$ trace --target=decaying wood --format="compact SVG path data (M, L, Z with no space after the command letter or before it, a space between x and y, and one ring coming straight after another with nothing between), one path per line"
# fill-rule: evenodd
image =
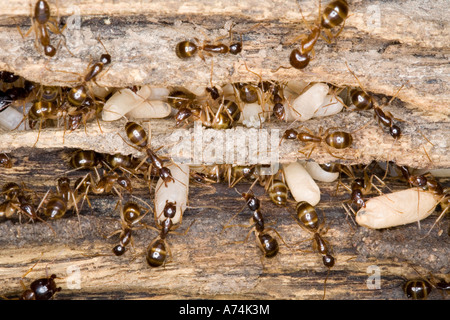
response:
M286 299L322 299L324 281L328 272L322 263L320 255L312 251L310 234L298 226L293 219L294 202L283 208L273 205L260 187L254 187L255 194L263 201L261 209L267 224L278 231L290 248L280 242L280 254L273 259L260 259L261 254L251 234L246 243L235 243L245 239L249 229L237 226L222 230L228 220L244 206L244 201L236 191L222 184L207 186L191 184L189 195L191 209L186 210L180 232L190 228L186 235L169 234L168 240L174 259L163 268L151 269L145 261L145 249L157 234L152 230L136 230L134 234L134 251L129 251L120 257L113 256L112 249L118 242L118 236L105 238L120 227L118 210L114 210L118 196L90 196L92 210L85 206L81 213L81 230L76 214L70 211L63 219L48 222L56 234L43 222L29 223L8 220L0 224L2 254L0 261L0 295L11 297L19 295L22 289L20 283L21 278L36 262L40 261L24 279L25 285L37 278L54 273L58 275L57 284L62 287L58 299ZM401 286L405 280L419 277L412 267L416 268L424 277L431 271L434 276L448 279L450 250L447 232L449 221L445 218L426 239L421 239L433 224L439 211L421 222L421 231L416 224L380 231L355 226L340 205L350 195L341 187L335 196L336 183L321 183L322 198L316 210L325 216L328 230L324 238L330 243L337 261L335 267L331 269L327 283L326 299L405 299ZM28 148L20 149L14 168L2 171L8 181L22 181L40 196L55 185L55 177L70 169L67 163L71 150L34 150L31 154ZM151 201L146 183L134 179L134 194L147 202ZM375 267L380 269L380 289L369 289L367 282ZM248 224L250 213L245 208L230 224ZM404 188L404 183L387 182L391 189ZM443 299L442 295L435 289L428 299ZM153 215L149 214L142 222L154 226ZM250 185L246 182L235 187L241 192L246 191ZM84 173L71 172L70 177L80 176ZM39 180L30 173L39 171ZM441 181L447 186L449 181Z
M230 4L199 0L182 3L162 1L121 1L117 3L106 1L65 1L59 4L58 12L69 24L65 31L67 46L75 56L71 56L61 43L59 56L47 60L35 50L33 35L24 41L17 30L18 25L24 29L29 22L30 5L28 1L11 1L1 0L0 7L6 8L0 18L0 68L15 72L30 80L55 85L72 85L79 80L77 76L58 71L82 73L89 62L104 51L97 40L99 36L113 58L112 67L97 81L102 86L120 87L150 83L163 86L190 84L202 86L209 85L211 64L214 60L214 83L255 80L255 76L246 71L244 62L254 71L261 74L264 79L281 80L300 78L307 80L332 82L341 85L358 85L345 66L345 60L359 76L366 90L376 93L391 95L400 85L405 84L399 98L423 110L449 114L450 99L449 94L449 22L446 15L448 4L445 0L389 2L350 1L351 14L337 40L330 45L321 40L316 45L316 57L304 73L294 69L274 71L281 65L287 67L289 54L295 45L288 45L297 35L307 32L296 1L273 2L251 0ZM243 34L244 48L242 55L209 57L204 62L198 58L188 61L179 60L175 54L175 43L191 37L209 40L227 36L232 22L234 32ZM317 18L317 0L300 1L300 6L307 20L311 22ZM51 10L57 12L54 3Z
M35 50L33 34L23 41L16 27L26 30L30 23L30 1L0 1L0 69L14 72L32 81L51 85L74 86L89 63L105 51L97 40L98 36L114 59L112 65L97 81L99 85L113 87L147 84L166 86L190 84L208 86L213 61L213 84L222 84L232 81L257 81L257 77L245 69L244 62L265 80L290 80L323 81L341 86L358 85L345 66L346 60L367 91L391 96L404 84L396 102L385 108L406 122L400 123L405 135L397 143L374 122L356 134L353 148L340 161L348 163L368 163L373 160L393 160L402 165L429 168L450 168L448 152L450 91L449 38L448 3L444 0L389 2L350 1L351 15L338 39L330 45L319 39L316 48L316 57L305 71L282 68L275 72L280 65L288 66L288 56L294 45L286 44L298 35L307 31L295 1L246 0L224 5L205 0L184 2L152 1L59 1L58 13L68 24L64 34L73 57L61 43L57 57L49 60ZM130 251L121 257L114 257L110 249L117 243L117 237L105 238L120 227L118 211L114 211L117 196L90 196L93 209L85 207L80 214L82 235L77 216L72 212L59 221L29 223L9 221L0 224L0 288L0 295L17 296L21 291L20 279L36 261L41 261L23 281L27 284L48 272L58 274L57 282L63 289L57 297L72 299L100 298L109 299L321 299L327 271L317 253L311 252L310 236L293 221L293 203L286 208L274 207L258 187L254 191L264 200L262 209L267 222L278 231L291 248L281 245L281 254L272 260L261 259L252 234L244 244L234 243L246 237L248 229L237 227L222 230L225 222L245 204L239 194L223 185L191 187L189 197L193 209L187 210L181 230L193 223L186 236L170 235L168 241L174 256L172 262L159 269L148 268L144 255L145 249L157 233L151 230L136 230L135 235L135 255ZM340 205L350 195L342 189L334 196L336 185L321 183L322 199L317 209L325 214L329 228L325 237L332 245L337 262L327 280L327 299L405 299L401 286L405 279L418 278L411 266L418 267L425 277L430 271L437 277L449 277L449 239L447 232L449 222L446 217L427 238L420 240L436 219L436 213L421 223L421 231L415 224L378 232L354 226ZM122 120L111 123L101 122L103 134L95 121L85 129L64 133L62 129L43 129L36 147L37 131L0 133L0 151L12 151L14 167L0 171L1 185L8 181L23 182L40 196L55 185L55 178L68 170L67 159L75 148L89 149L104 153L140 154L117 135L125 137ZM240 56L217 56L181 61L174 53L176 43L190 37L213 40L222 36L225 42L232 22L236 40L241 32L245 48ZM372 112L344 112L336 116L306 122L305 126L317 133L319 126L355 129L372 119ZM172 157L167 143L168 131L174 127L174 119L151 120L152 147L166 146L158 152ZM290 162L299 157L300 143L285 140L280 149L280 162ZM317 0L300 1L306 20L313 21L317 16ZM380 267L381 289L368 289L369 266ZM311 158L322 163L337 160L321 148L315 148ZM138 181L134 194L150 202L147 184ZM280 129L280 135L289 124L272 122L264 124L265 129ZM251 215L245 210L231 223L246 224ZM72 283L78 269L81 277L80 287ZM435 290L429 299L443 299L441 294ZM245 191L250 186L238 184L238 191ZM144 222L154 225L151 213ZM79 29L76 14L81 16ZM425 155L424 147L432 161Z
M322 146L315 148L309 158L310 148L298 142L284 141L278 146L284 131L291 124L276 122L265 123L259 131L268 133L268 137L258 139L257 135L252 136L258 129L242 128L223 131L203 128L200 132L192 125L174 131L175 119L154 119L148 122L151 133L151 146L155 149L161 147L160 154L176 159L178 163L197 164L225 163L232 164L254 164L279 162L288 163L300 159L310 158L320 163L339 161L349 164L368 164L372 161L394 161L400 165L406 165L416 168L450 168L450 158L448 154L450 130L450 125L445 116L423 113L411 113L407 109L397 106L392 113L405 121L401 125L404 130L402 137L397 142L382 128L372 121L372 112L343 112L328 119L326 128L340 128L350 133L361 128L368 122L368 126L354 133L354 141L351 148L341 151L333 149L331 154ZM91 122L85 130L81 129L71 132L60 129L42 129L38 137L38 130L5 132L0 133L0 151L9 152L21 147L50 148L77 148L112 154L116 153L142 155L140 151L130 146L124 129L125 120L112 122ZM214 140L208 134L224 138L225 133L230 137L234 132L237 140L232 143L232 157L226 149L220 150L218 143L225 145L225 140ZM323 118L297 124L302 125L317 133L320 126L324 126ZM256 144L259 152L267 152L267 158L252 156L250 150ZM184 155L177 152L183 145L187 151ZM247 141L239 141L246 133L249 137ZM194 149L194 144L201 142L201 149ZM211 148L216 149L216 155L206 151ZM148 130L147 125L143 122L144 128ZM201 150L201 156L197 150Z

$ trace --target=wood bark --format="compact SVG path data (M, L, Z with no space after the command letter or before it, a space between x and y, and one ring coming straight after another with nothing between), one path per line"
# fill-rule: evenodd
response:
M285 81L295 79L326 82L342 86L360 86L345 66L345 61L357 75L365 90L387 100L404 84L396 101L384 109L402 120L403 138L396 142L374 122L355 135L354 147L341 154L341 162L349 164L392 160L399 164L425 168L448 168L450 87L450 31L447 1L349 1L351 14L338 38L329 44L321 39L317 43L315 57L305 71L277 67L289 65L288 56L296 44L289 44L295 37L308 31L295 1L252 0L227 2L199 0L185 2L171 1L58 1L58 12L63 22L69 23L64 31L67 48L61 40L58 55L50 60L36 49L33 32L24 41L16 27L25 32L30 26L31 2L0 0L0 69L14 72L32 81L50 85L76 86L89 63L105 52L99 38L113 58L112 66L96 80L102 86L119 88L134 85L182 86L188 83L195 87L241 81L258 81L257 73L265 80ZM105 238L120 227L115 196L91 196L92 210L85 206L79 218L72 212L61 220L31 223L7 221L0 224L2 252L0 256L0 295L14 297L21 293L20 279L36 262L40 261L24 279L25 285L48 272L58 274L57 282L63 289L56 297L66 299L322 299L328 270L322 265L321 256L311 250L311 235L299 227L292 218L294 203L283 209L271 204L261 189L254 189L262 198L264 215L291 248L281 244L280 254L274 259L262 259L252 234L245 243L234 243L245 239L249 229L234 227L222 231L224 224L245 205L239 194L223 185L192 186L189 197L191 206L200 208L187 210L181 230L193 223L185 236L170 235L168 240L174 257L164 268L152 269L145 262L145 249L157 233L151 230L137 230L134 235L135 252L128 251L123 257L115 257L110 250L117 244L117 236ZM430 271L437 277L448 278L449 268L448 217L444 219L428 237L421 239L433 224L437 213L423 221L420 230L414 225L378 231L355 227L340 205L350 196L343 188L335 195L336 184L321 183L322 199L317 209L326 215L328 231L324 237L331 243L337 261L327 280L326 299L406 299L400 286L407 279L419 277L411 265L419 269L425 277ZM84 129L65 133L63 129L43 129L36 145L37 131L0 133L0 151L11 152L15 166L1 171L0 182L23 182L41 198L49 188L54 188L56 177L68 171L67 160L75 148L89 149L104 153L141 154L124 142L124 121L108 123L91 123ZM201 41L224 37L221 41L228 42L228 30L233 23L234 40L242 33L244 50L239 56L226 55L180 60L175 56L175 45L180 41L195 37ZM318 128L344 127L349 131L355 130L374 117L372 112L344 112L339 115L307 122L304 126L317 133ZM165 146L158 152L169 157L173 156L167 142L174 119L150 120L152 131L152 147ZM280 162L290 162L305 157L297 151L303 147L297 142L285 141L280 148ZM306 20L312 23L317 19L317 0L299 1ZM381 272L381 289L368 289L369 266L377 266ZM311 159L322 163L337 160L321 146L312 151ZM134 194L150 202L147 183L137 180ZM244 209L231 224L246 224L251 215ZM274 122L264 124L264 129L279 129L281 133L290 124ZM81 281L79 290L70 285L74 270L80 270ZM388 181L389 188L400 189L406 185ZM443 299L442 295L435 289L429 299ZM238 185L239 192L246 191L250 185ZM155 225L150 213L144 223ZM52 11L56 16L56 4L50 1ZM56 43L63 38L53 35Z
M177 231L182 233L190 227L186 235L169 234L168 241L173 257L165 267L154 269L148 266L145 259L146 248L157 235L156 230L142 229L133 231L134 247L118 258L112 254L112 249L118 242L118 235L106 238L120 228L119 213L115 207L118 199L116 195L89 195L92 209L85 205L80 214L80 223L75 212L70 211L60 220L30 223L8 220L0 224L2 252L0 262L0 294L12 298L21 294L20 278L39 260L39 264L23 279L26 285L35 279L54 273L58 276L57 284L63 288L56 298L61 299L283 299L323 299L324 282L329 270L323 266L321 256L312 249L311 234L302 229L294 220L295 206L292 199L285 208L273 205L261 187L255 186L253 190L261 201L261 208L267 227L275 228L289 248L278 238L281 253L272 259L263 258L252 233L242 244L250 229L238 225L247 225L251 216L241 196L233 189L224 184L202 185L191 183L189 193L189 205L193 208L186 210L181 227ZM329 242L337 263L330 271L326 288L326 299L405 299L401 286L408 279L420 277L413 268L417 269L423 277L428 277L430 271L435 277L449 280L449 238L447 234L449 219L445 218L423 239L439 214L440 210L421 222L421 229L415 224L379 231L356 226L340 205L350 197L349 192L342 187L336 192L336 183L320 183L321 201L316 207L320 216L326 219L327 232L323 237ZM18 152L14 167L3 171L5 181L23 182L40 200L47 190L55 190L56 178L69 170L68 160L73 149L60 149L48 150L21 148ZM149 203L153 200L145 180L133 179L134 195ZM380 289L370 289L366 283L376 267L380 274ZM404 189L406 183L388 179L385 183L393 190ZM240 183L235 187L240 193L248 190L250 183ZM155 226L151 212L142 220L146 224ZM431 293L428 299L444 299L438 290ZM72 172L67 174L73 181L86 172ZM123 193L124 200L134 200L127 193ZM449 186L449 180L441 180L444 186ZM349 185L349 179L343 179L343 183ZM81 283L77 289L77 274ZM391 192L381 186L383 192ZM224 225L235 225L225 229ZM242 209L234 219L229 220Z

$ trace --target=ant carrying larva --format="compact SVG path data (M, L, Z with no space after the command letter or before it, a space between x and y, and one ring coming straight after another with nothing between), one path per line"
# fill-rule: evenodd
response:
M166 237L170 231L172 232L180 226L182 222L184 212L187 206L189 185L189 166L180 164L170 166L171 171L175 180L173 183L166 185L164 180L160 178L157 183L155 193L154 219L157 226L161 233L148 245L146 258L148 264L152 267L158 267L166 263L167 254L172 255L169 247L166 241ZM190 229L188 228L185 233Z

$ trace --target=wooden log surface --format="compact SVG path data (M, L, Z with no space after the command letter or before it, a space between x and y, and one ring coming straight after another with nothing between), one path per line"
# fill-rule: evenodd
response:
M251 70L270 80L303 79L313 81L324 81L341 85L358 85L345 66L346 60L356 73L367 91L391 95L404 83L406 87L399 93L399 98L423 110L449 114L449 28L446 13L448 4L445 0L435 1L350 1L350 16L337 40L329 44L321 39L316 46L316 57L305 71L287 69L271 72L281 66L289 66L288 57L295 45L286 45L297 36L307 32L299 10L300 5L307 21L312 22L317 18L317 0L301 1L299 5L294 1L260 1L253 0L229 3L200 0L184 2L182 6L176 1L65 1L58 6L52 5L52 12L57 12L69 24L64 32L72 57L62 44L59 53L54 59L46 59L35 50L33 33L24 42L16 27L20 26L25 32L30 23L31 4L26 0L12 2L1 0L0 7L5 9L0 17L0 69L12 71L30 80L55 85L75 85L79 80L79 76L65 72L83 73L88 63L105 51L97 40L98 36L113 58L112 67L97 81L101 86L120 87L150 83L163 86L190 84L201 86L210 85L211 62L214 62L213 82L220 84L239 81L258 80L244 68L244 61ZM242 32L244 44L243 53L238 56L226 55L207 57L205 62L198 57L188 61L179 60L175 54L175 44L187 38L210 40L226 36L232 23L237 34Z
M272 204L262 188L255 186L254 192L262 201L262 211L267 225L277 230L289 248L280 241L280 253L274 259L263 259L252 234L245 243L235 243L245 239L249 229L237 226L223 229L226 224L247 224L251 214L245 208L233 221L227 222L246 204L234 189L222 184L207 186L191 184L189 194L190 208L186 211L179 231L183 232L190 226L186 235L169 234L168 241L174 259L163 268L151 269L145 261L145 249L157 234L151 229L137 230L133 234L135 251L129 251L120 257L113 256L111 249L117 244L118 236L105 238L119 228L119 212L114 210L118 197L113 195L89 196L93 210L85 205L80 215L80 225L75 212L68 212L61 220L29 223L8 220L0 224L0 244L2 248L0 263L0 294L11 298L21 293L20 279L35 263L40 261L24 279L26 285L35 279L53 273L57 274L57 284L63 288L58 294L57 299L289 299L323 299L324 282L328 271L322 264L320 255L312 251L310 234L299 227L293 218L295 204L291 202L285 209ZM426 277L430 271L435 277L449 279L449 238L447 232L449 225L448 214L427 237L422 239L437 217L439 210L421 223L421 229L415 224L378 231L356 226L345 213L340 204L349 197L349 192L342 188L336 193L336 183L319 183L322 194L317 210L325 216L328 230L324 237L332 247L336 262L328 277L326 299L406 299L401 288L406 279L419 277L413 267ZM14 168L2 170L2 181L23 182L41 198L50 187L54 190L56 178L70 169L68 162L72 149L47 150L23 148L18 150ZM151 202L147 185L144 181L133 179L134 195ZM369 268L378 268L381 283L379 289L370 289L366 283L374 271ZM405 183L387 179L386 184L394 190L405 188ZM428 299L444 299L438 290L433 290ZM248 190L249 183L239 183L235 188L241 192ZM154 226L151 212L142 222ZM72 172L67 175L73 179L86 173ZM445 187L450 181L441 180ZM128 194L122 194L126 199L130 199Z
M312 119L305 123L299 123L317 134L325 121L328 128L335 128L349 132L358 131L353 134L354 140L351 147L343 150L326 150L325 143L318 145L312 151L312 146L295 141L284 141L280 144L283 133L291 124L273 120L264 124L258 129L239 126L224 131L204 128L199 124L175 129L175 121L171 116L167 119L153 119L147 122L141 122L143 126L151 135L151 145L153 149L163 148L157 153L170 158L175 158L176 162L194 165L221 163L245 165L293 162L297 160L313 159L320 163L325 163L338 161L347 164L368 164L372 161L394 161L399 165L407 165L414 168L424 168L433 169L450 167L449 145L450 125L445 116L438 116L425 113L409 112L397 106L391 108L396 115L400 114L404 122L400 124L403 129L402 138L396 141L382 128L372 121L372 112L342 112L334 116ZM142 155L140 151L130 146L125 130L125 121L103 122L98 123L94 120L86 126L86 129L80 128L72 132L66 131L62 128L21 131L8 131L0 132L0 151L14 153L15 148L30 147L46 149L59 148L77 148L112 154L116 153ZM252 154L253 147L258 155Z
M338 39L329 45L320 39L316 47L316 57L305 71L276 68L288 65L288 56L294 45L285 44L298 35L307 32L295 1L245 1L224 3L196 0L180 4L176 1L59 1L58 12L68 26L64 32L71 55L63 45L55 58L49 60L35 50L33 34L23 41L16 27L26 31L30 24L30 1L0 1L0 70L7 70L43 84L70 86L77 84L88 63L105 51L95 38L99 37L113 58L112 66L97 81L99 85L113 87L147 84L167 86L190 84L208 86L213 61L213 83L258 80L243 64L266 79L282 81L301 78L307 81L323 81L340 85L358 85L345 66L346 60L358 76L366 91L391 97L404 84L396 102L386 108L403 120L404 138L394 145L389 136L373 123L357 136L351 162L368 163L372 160L394 160L399 164L430 168L448 168L449 104L449 22L445 14L448 5L447 1L349 1L352 13ZM0 295L19 296L21 276L36 262L41 261L24 280L26 284L48 272L58 274L57 283L64 289L57 296L63 299L204 299L321 299L327 271L318 254L311 252L310 236L292 220L293 204L287 209L276 208L265 198L263 209L266 218L292 248L281 245L281 254L272 260L261 259L252 234L245 244L232 243L245 238L249 229L236 227L221 231L227 220L243 207L243 200L234 190L222 185L210 187L197 186L190 189L191 206L205 208L187 210L181 230L193 223L186 236L170 235L168 241L174 254L173 261L160 269L149 269L144 258L145 248L157 234L152 230L138 230L135 234L136 256L129 252L122 257L113 257L111 250L118 238L104 239L120 227L118 212L113 209L118 198L111 196L91 196L93 211L85 207L80 216L83 235L79 233L78 219L73 213L61 220L49 222L56 234L44 223L22 223L7 221L0 224L2 252L0 256ZM449 277L448 217L427 238L420 240L436 219L436 214L423 221L420 232L415 224L379 232L353 226L340 206L349 194L342 190L334 197L335 184L322 184L323 197L317 209L326 214L329 229L326 235L333 247L337 262L327 281L327 299L405 299L401 286L406 278L418 278L410 263L427 276L430 271L437 277ZM106 136L99 140L97 123L89 124L87 129L66 134L62 144L63 129L44 129L35 148L31 149L36 140L37 131L1 133L0 150L13 152L14 168L1 170L0 182L23 181L41 196L55 184L55 178L69 169L66 162L72 148L84 148L104 152L138 153L119 138L116 133L123 133L123 122L102 123ZM212 39L227 35L231 23L236 35L242 33L245 50L238 56L217 56L180 61L174 51L176 43L187 38ZM305 125L316 133L319 126L357 128L373 117L371 113L346 113L333 117L309 122ZM174 123L173 119L152 121L152 146L166 145L167 131ZM280 162L289 162L298 157L299 143L287 142L281 146ZM374 265L381 271L381 289L367 288L368 267ZM317 1L300 2L306 20L313 21L317 16ZM315 149L311 158L324 163L335 159L320 147ZM136 185L135 194L150 202L147 185ZM78 269L81 277L80 289L69 283ZM233 221L246 224L250 214L245 210ZM285 128L288 124L267 124L266 128ZM441 294L435 290L429 299L443 299ZM240 191L247 190L248 185L237 185ZM144 221L153 225L151 214ZM433 162L424 155L424 146ZM433 143L429 145L419 131ZM166 148L160 151L171 156Z

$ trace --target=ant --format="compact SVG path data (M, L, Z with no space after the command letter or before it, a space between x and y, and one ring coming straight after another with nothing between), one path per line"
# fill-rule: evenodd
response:
M238 182L244 179L251 179L254 175L256 171L256 166L254 165L250 165L252 166L229 166L226 172L226 177L228 181L229 188L231 188L235 186Z
M76 170L83 169L88 169L95 168L100 164L101 156L100 154L92 150L83 150L79 149L81 150L77 150L71 155L69 163L71 167L72 167Z
M57 28L57 21L51 17L50 8L49 4L45 0L40 0L36 2L34 9L34 14L31 18L31 26L28 31L24 35L18 25L17 27L22 38L26 38L33 30L35 34L35 41L36 49L38 46L38 39L42 47L46 56L52 57L56 54L57 50L51 43L49 32L50 31L56 34L62 35L65 40L65 38L62 33L66 26L61 29Z
M430 276L429 280L424 277L413 267L412 267L422 278L407 280L402 286L403 291L408 298L412 298L414 300L423 300L427 299L433 288L435 288L443 292L447 293L450 289L450 283L443 279L438 282L437 281L434 276L430 272Z
M273 174L268 177L268 179L266 175L259 175L259 179L262 186L263 185L271 200L275 205L283 207L287 205L288 199L289 188L286 184L284 174L282 170L280 170ZM279 173L281 173L281 177L279 177Z
M370 178L365 169L363 172L365 178L356 178L351 167L347 167L350 174L353 179L353 181L350 187L342 183L339 178L338 185L342 185L346 189L351 192L351 198L347 201L350 205L355 204L358 210L366 207L366 200L364 199L364 195L368 194L372 188L376 190L381 196L383 193L377 186L372 183L374 177L381 183L385 185L383 181L374 174L371 175ZM353 211L351 207L349 208Z
M146 258L148 264L152 267L159 267L166 263L167 255L168 254L172 256L169 245L167 243L166 238L170 231L173 233L178 234L180 233L172 232L181 225L182 220L183 216L177 217L177 206L176 202L166 200L166 203L161 213L158 216L156 210L154 214L156 224L159 229L159 234L150 244L147 249L147 253ZM180 235L186 235L192 225L193 221L185 232ZM155 227L148 226L148 228L154 229L158 231ZM165 218L159 218L162 214Z
M108 238L120 232L119 239L119 244L113 248L113 252L116 256L120 256L124 254L126 250L126 246L131 243L133 246L132 232L135 228L134 226L142 220L150 209L142 215L140 207L134 202L127 202L122 205L122 201L120 199L117 205L121 204L120 205L120 215L121 229L111 234Z
M78 195L77 192L77 188L73 189L70 185L70 179L66 177L61 177L57 179L56 193L48 199L43 210L44 210L44 215L51 219L59 219L63 217L66 213L66 212L72 208L75 208L76 213L78 217L80 228L81 232L81 223L80 219L79 212L82 208L78 208L78 203L81 198L85 199L85 195L82 194ZM47 198L50 191L49 189L39 204L39 209L41 206Z
M19 218L19 222L21 222L22 214L30 219L29 220L33 222L37 220L41 221L47 224L43 219L38 216L39 210L42 204L42 200L36 210L29 196L24 192L29 190L23 185L22 187L17 184L18 183L10 182L3 185L2 193L5 194L6 201L0 204L0 218L11 219L16 213ZM52 227L48 225L52 231L56 234Z
M62 290L62 288L57 286L55 280L58 277L54 274L35 280L30 284L29 288L26 287L22 280L20 281L22 286L24 290L19 300L48 300L53 299L56 293ZM22 279L28 274L32 271L39 261L35 265L26 272L22 277Z
M329 3L321 16L321 1L319 1L319 10L318 19L314 27L310 28L310 34L306 36L302 34L294 39L292 42L302 39L300 45L300 49L293 49L290 55L290 62L291 66L297 69L304 69L309 63L311 58L310 54L315 55L314 51L314 47L319 37L322 37L326 42L331 43L331 39L336 38L344 28L346 17L347 19L349 8L347 2L344 0L336 0ZM336 34L332 34L330 30L341 24L343 24ZM321 31L324 31L328 38L321 35ZM300 8L302 19L307 23Z
M276 238L272 237L268 231L274 231L277 235L283 242L287 247L287 245L284 241L280 235L275 229L271 228L266 228L263 216L260 210L260 203L259 199L255 196L251 190L255 183L259 180L254 180L256 181L252 184L247 193L241 193L241 195L244 199L248 207L253 213L250 219L251 227L246 237L243 241L244 242L248 239L249 235L253 232L255 233L256 242L258 246L261 250L264 257L269 258L275 257L279 251L279 245ZM228 225L228 224L223 227L226 228L233 227L233 225ZM232 220L236 215L240 213L241 210L231 218L228 222Z
M149 147L147 142L148 138L147 134L143 127L137 123L130 121L126 123L125 128L128 138L133 144L132 146L121 137L127 144L141 151L145 151L147 153L147 157L150 158L153 167L155 167L158 171L159 177L162 179L166 187L168 182L175 182L173 177L169 168L165 167L163 164L163 160L157 156L155 152ZM142 162L146 161L144 159Z
M212 44L208 44L208 41L205 41L202 45L198 45L199 41L197 38L194 38L195 43L191 41L187 40L177 43L175 51L177 56L181 59L185 59L193 57L196 53L202 60L205 60L203 53L207 55L216 54L225 54L229 53L235 55L239 54L242 50L242 35L240 35L240 41L238 42L232 43L232 31L231 27L229 31L230 41L230 45L226 45L222 43Z
M305 201L301 201L296 204L296 218L295 220L299 226L313 234L313 247L314 251L318 251L322 256L322 261L324 266L328 268L328 273L326 278L324 282L324 293L323 298L325 298L326 290L326 284L329 274L330 270L335 264L335 259L331 252L328 242L322 237L326 232L326 230L324 230L325 220L320 221L319 217L315 209L312 205Z
M442 211L439 216L433 224L426 236L428 236L434 227L444 216L449 210L450 198L450 194L449 189L444 189L440 183L430 174L414 175L410 174L408 167L404 166L395 166L399 169L403 176L410 186L415 187L421 188L425 191L431 192L439 196L442 196L439 201Z
M0 167L7 168L12 168L13 163L12 162L11 158L5 153L0 153Z
M346 65L349 71L357 81L361 89L354 89L350 90L351 99L356 108L360 110L366 110L373 109L374 113L374 117L379 125L389 128L389 132L392 137L397 141L401 136L402 132L399 126L394 123L394 120L404 121L394 117L390 112L384 112L380 106L375 105L373 101L373 97L364 90L362 85L360 81L353 71L349 67L346 61ZM400 91L403 87L403 84L394 96L390 100L386 105L388 105L396 98Z
M325 147L328 153L334 157L342 159L344 158L335 155L331 152L330 147L334 148L339 150L348 148L352 145L353 139L352 133L360 130L367 125L364 126L350 133L343 131L335 131L330 133L331 128L324 131L321 126L317 135L305 127L305 131L299 131L292 129L287 129L284 133L280 142L280 146L283 139L292 140L298 140L307 144L303 149L309 148L309 145L314 144L311 149L307 157L309 158L316 146L322 144L320 143L325 143ZM304 153L300 150L298 151ZM303 126L299 127L302 128Z

